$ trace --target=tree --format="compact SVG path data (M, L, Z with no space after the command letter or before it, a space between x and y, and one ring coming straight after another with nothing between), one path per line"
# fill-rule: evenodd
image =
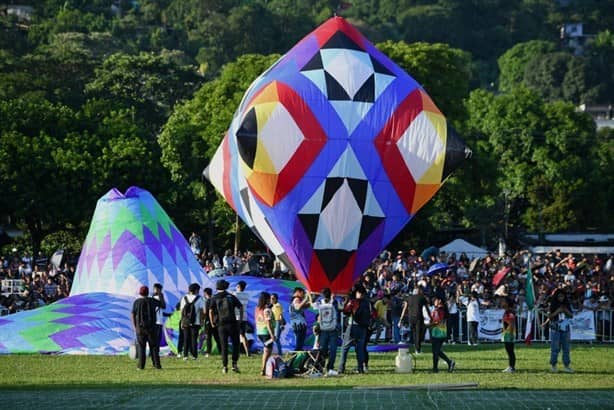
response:
M438 44L394 42L388 41L377 45L380 50L393 60L421 84L444 114L449 118L463 118L464 114L462 101L468 96L471 75L469 70L470 62L470 56L464 51L452 48L445 44Z
M169 170L174 186L175 205L184 207L185 213L193 218L191 224L195 229L205 223L209 217L202 211L206 209L212 212L211 219L213 226L208 226L209 244L214 236L228 247L232 240L231 234L234 230L234 214L221 198L213 200L215 196L211 187L206 198L202 177L203 170L214 153L230 123L234 112L238 106L245 91L256 77L276 61L280 55L263 56L259 55L245 55L224 66L218 78L205 84L195 93L194 98L178 106L164 127L158 139L162 152L162 164ZM215 232L211 231L215 225Z
M496 96L483 91L473 91L468 102L469 119L466 127L473 133L484 136L485 154L497 159L496 186L500 193L507 192L512 207L520 207L517 218L511 221L512 225L523 226L530 230L552 230L583 229L592 222L591 209L608 205L589 203L585 199L591 188L591 176L595 165L587 155L595 143L595 126L589 116L577 112L572 104L560 102L546 103L532 90L518 86L509 93Z
M555 44L551 42L540 40L534 40L523 43L517 44L503 54L497 61L500 72L499 77L499 90L505 92L510 91L524 81L527 64L537 57L555 50Z

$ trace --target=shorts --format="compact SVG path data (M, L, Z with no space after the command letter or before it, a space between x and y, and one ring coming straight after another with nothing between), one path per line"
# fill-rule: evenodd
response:
M268 335L258 335L258 338L265 348L272 348L273 343L272 338Z

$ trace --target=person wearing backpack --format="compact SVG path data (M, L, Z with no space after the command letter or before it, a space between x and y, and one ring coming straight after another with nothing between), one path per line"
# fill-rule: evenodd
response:
M149 345L153 364L156 369L161 369L160 359L158 346L159 340L156 336L156 308L160 306L160 302L152 298L148 298L149 290L147 286L141 286L139 290L139 297L135 300L133 304L131 317L133 326L135 330L138 347L137 355L138 359L137 370L143 370L146 362L146 346Z
M334 369L338 343L340 323L339 314L339 306L332 294L330 288L324 288L321 293L322 297L315 302L314 306L318 313L318 319L320 331L319 340L320 348L320 352L328 355L328 361L326 367L326 376L335 376L339 373Z
M183 360L188 360L188 352L194 361L197 359L198 355L197 341L202 322L201 317L204 311L204 303L199 294L200 289L200 285L196 283L192 283L189 287L189 293L182 297L180 306L181 316L180 323L181 329L184 335Z
M223 368L222 371L224 374L228 372L228 339L231 338L232 348L232 368L233 372L239 373L238 362L240 350L239 324L236 318L235 309L240 309L242 317L243 306L235 296L226 291L230 285L225 279L221 279L216 282L216 287L217 293L213 296L209 312L211 324L218 331Z
M369 325L371 321L371 305L369 301L366 297L366 289L361 285L357 285L352 292L354 296L347 301L344 306L343 311L349 317L347 327L343 337L343 345L341 358L339 366L339 373L344 373L348 353L351 347L355 348L357 363L356 373L360 374L364 373L366 337Z

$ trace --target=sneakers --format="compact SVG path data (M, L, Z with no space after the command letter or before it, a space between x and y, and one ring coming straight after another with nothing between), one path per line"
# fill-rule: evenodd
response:
M356 369L352 372L355 374L364 374L364 370L358 369Z
M187 361L188 359L187 355L186 357L185 355L182 359L183 361Z
M327 373L325 374L330 377L338 376L339 373L333 369L329 369Z
M456 363L454 360L451 360L450 364L448 366L448 372L450 372L450 373L454 371Z
M555 366L557 365L553 365L552 367L551 365L551 372L553 373L557 373L558 371L557 367Z
M232 367L232 371L235 373L240 373L240 371L237 365L233 365Z
M222 370L223 375L224 374L227 374L228 373L228 369L225 365Z
M363 371L365 374L368 373L369 369L368 370L368 366L365 365L363 369Z
M566 373L574 373L574 370L568 366L567 366L565 367L564 367L563 371Z
M511 367L507 367L507 368L501 371L504 373L514 373L515 371L515 369Z

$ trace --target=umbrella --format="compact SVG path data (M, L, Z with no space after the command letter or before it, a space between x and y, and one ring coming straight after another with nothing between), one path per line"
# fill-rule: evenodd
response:
M475 257L471 262L469 266L469 272L473 272L475 270L480 259L479 257Z
M439 254L439 250L438 248L434 246L430 246L423 251L420 256L425 260L428 260L432 255L436 256Z
M511 270L511 268L509 267L504 267L498 271L494 276L492 282L494 286L498 286L499 284Z
M434 263L428 270L426 275L431 276L437 273L439 273L447 271L449 267L446 263Z

